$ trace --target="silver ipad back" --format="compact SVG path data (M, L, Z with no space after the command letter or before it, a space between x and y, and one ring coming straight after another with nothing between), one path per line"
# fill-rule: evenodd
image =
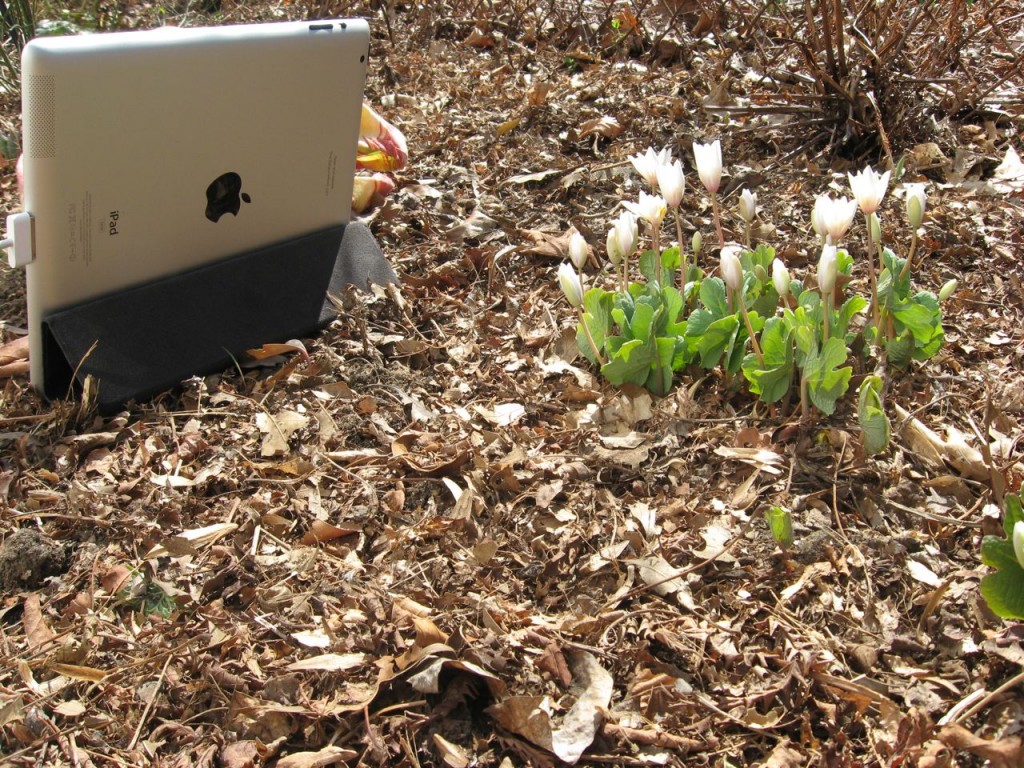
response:
M46 312L348 220L369 38L367 23L358 19L103 34L32 40L23 53L23 95L26 210L34 217L36 258L26 269L32 382L37 386L43 381L40 324Z

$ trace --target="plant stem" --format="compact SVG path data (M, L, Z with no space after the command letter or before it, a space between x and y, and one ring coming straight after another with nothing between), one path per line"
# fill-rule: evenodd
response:
M872 320L876 330L876 345L881 343L881 332L877 290L877 281L875 269L875 261L873 236L871 230L870 215L866 213L865 220L867 229L868 245L867 249L868 253L871 296Z
M879 328L885 327L886 331L886 339L892 339L894 334L889 332L889 327L886 308L879 304L877 311L878 321L880 324ZM877 248L879 271L879 278L884 267L883 254L883 247L881 241L876 244ZM892 290L895 290L894 279L891 277Z
M585 320L585 311L582 306L578 309L580 318L580 322L584 330L584 333L593 351L598 364L602 367L605 363L605 362L601 353L593 339L591 332Z
M808 421L810 414L810 409L808 391L808 382L802 370L801 372L800 387L801 421Z
M765 364L762 351L753 330L745 304L741 290L736 295L742 316L745 323L752 347L758 359L761 368L765 369Z
M911 265L915 255L919 240L916 229L913 233L911 245L907 258L899 276L899 280L903 280L907 276L910 271Z
M655 253L656 263L656 270L657 280L659 287L663 284L662 263L660 247L660 226L652 223L652 247Z
M687 276L687 257L685 248L682 238L682 229L680 213L677 207L674 216L680 255L680 292L683 296L685 306L685 291Z
M717 192L712 192L711 196L713 212L713 216L720 247L724 247L725 243L721 222L720 212L718 203Z
M823 297L824 309L823 313L824 333L824 341L828 341L830 337L830 325L831 307L833 299L831 295L827 295Z
M749 249L751 248L751 223L745 221L744 226L744 243L746 248Z

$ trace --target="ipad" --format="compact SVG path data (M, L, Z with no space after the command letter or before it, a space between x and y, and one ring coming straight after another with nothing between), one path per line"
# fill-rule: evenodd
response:
M49 312L348 221L369 41L367 23L350 19L98 34L33 39L23 51L24 204L33 218L35 258L26 268L31 377L37 389L44 380L40 322Z

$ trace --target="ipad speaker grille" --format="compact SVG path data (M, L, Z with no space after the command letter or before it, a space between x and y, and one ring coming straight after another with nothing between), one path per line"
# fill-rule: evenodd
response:
M31 75L26 78L25 91L27 110L26 152L29 157L40 158L53 158L57 155L55 116L55 78L51 75Z

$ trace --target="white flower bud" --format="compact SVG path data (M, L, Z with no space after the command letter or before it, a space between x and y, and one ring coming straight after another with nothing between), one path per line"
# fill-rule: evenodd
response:
M818 266L817 276L819 288L823 298L832 294L836 285L838 267L837 262L837 248L830 244L828 244L823 247Z
M785 298L789 294L791 279L788 271L781 259L777 258L773 260L772 269L772 280L776 291L781 298Z
M582 305L583 299L583 288L581 279L573 266L568 263L564 262L559 266L558 273L558 279L562 290L571 306L578 308Z
M588 259L589 252L587 244L584 238L578 231L574 230L570 235L568 249L568 253L570 260L577 270L582 270Z
M908 220L911 227L915 230L921 226L926 206L926 199L925 186L922 182L921 183L906 184L906 208Z
M743 277L743 269L739 257L739 248L731 246L726 246L721 250L720 265L720 269L723 281L731 290L736 291L742 289Z
M745 188L741 193L738 203L738 211L740 216L743 221L749 224L754 220L757 208L757 194L751 192Z
M881 242L881 227L880 220L876 213L872 212L868 217L868 222L870 229L872 240L876 244Z

